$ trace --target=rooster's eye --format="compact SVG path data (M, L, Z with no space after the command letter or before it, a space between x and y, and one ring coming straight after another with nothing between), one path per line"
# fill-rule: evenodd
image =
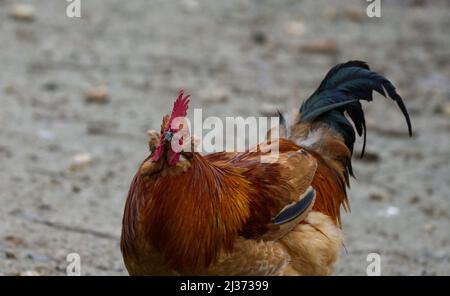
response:
M168 131L164 133L164 140L169 141L171 141L173 136L173 133L170 131Z

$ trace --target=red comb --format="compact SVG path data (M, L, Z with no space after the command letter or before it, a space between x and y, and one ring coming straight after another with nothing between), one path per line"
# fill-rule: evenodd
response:
M184 91L182 88L179 93L178 97L174 103L173 108L169 122L172 122L172 120L178 117L185 117L187 116L187 112L188 106L190 99L190 95L188 95L184 96Z
M174 119L178 117L187 117L187 112L188 106L190 99L190 95L184 96L184 91L185 90L181 89L177 98L174 103L172 112L170 118L167 122L164 119L162 129L164 128L166 131L171 128L171 124ZM158 161L163 154L164 148L163 141L164 143L164 135L161 133L160 142L152 157L152 161ZM176 161L176 155L172 158L171 162Z

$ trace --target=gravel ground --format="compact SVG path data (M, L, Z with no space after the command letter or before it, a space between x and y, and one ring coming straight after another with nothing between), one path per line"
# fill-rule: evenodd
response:
M448 1L382 1L381 18L367 18L365 1L265 0L201 1L197 0L157 1L81 0L82 18L68 18L65 14L67 2L50 0L30 1L0 0L0 164L0 275L24 274L65 275L66 255L73 252L81 254L82 275L126 275L118 244L122 212L129 184L138 164L148 154L145 130L157 127L180 87L192 92L192 107L204 107L204 116L254 116L297 107L315 89L331 65L351 59L362 59L392 80L405 100L413 121L414 137L408 138L404 121L395 104L378 96L372 104L365 104L368 123L368 157L364 160L354 159L357 180L353 180L350 195L352 212L343 218L346 243L335 275L366 275L367 253L380 253L382 275L450 275L450 193L450 6ZM35 12L17 11L15 17L10 14L17 3L29 3Z

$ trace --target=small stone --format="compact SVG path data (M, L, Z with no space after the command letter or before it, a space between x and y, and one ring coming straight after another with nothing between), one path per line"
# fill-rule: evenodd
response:
M362 158L359 156L355 158L355 160L368 163L375 163L380 161L380 157L378 153L369 151L365 151L363 156Z
M229 98L230 97L228 89L222 87L219 87L215 88L210 88L199 92L199 97L203 102L212 103L221 103L226 102Z
M425 0L413 0L409 2L410 6L414 7L414 6L418 7L422 7L426 5L427 3L427 1Z
M32 22L35 18L35 10L34 6L27 4L17 4L13 5L10 12L10 16L14 19L18 21L28 22Z
M323 9L322 13L322 17L325 19L329 20L333 20L337 19L337 12L335 7L331 6L327 6Z
M391 200L391 196L385 193L373 193L369 195L369 199L372 201L377 202L389 202Z
M13 245L22 245L24 243L24 239L20 237L12 235L8 235L4 237L4 240L9 243Z
M263 44L267 43L268 38L267 37L266 33L265 33L261 31L254 31L252 34L252 39L254 43L262 45Z
M432 205L428 204L418 207L426 216L432 217L436 215L436 211L435 209Z
M40 275L37 271L31 270L27 270L29 271L23 271L18 273L17 275L20 276L40 276Z
M38 130L37 132L37 136L41 139L43 140L50 141L55 139L55 134L50 130Z
M423 229L425 232L429 233L433 232L436 227L434 224L428 223L426 224L424 224Z
M82 169L87 166L91 164L93 162L93 158L91 154L86 152L84 153L80 153L73 156L71 162L69 169L74 171Z
M4 89L4 93L7 95L12 95L17 93L17 89L16 89L15 85L11 84L7 84L9 85L6 85Z
M97 265L97 267L96 265L97 269L104 271L106 271L110 270L110 268L104 265Z
M398 207L392 206L387 206L375 212L376 217L377 216L386 217L393 217L399 215L400 211ZM388 234L383 234L386 235Z
M284 26L284 31L288 34L297 37L303 36L306 31L306 27L304 23L299 21L289 21L291 22L287 22Z
M443 115L449 117L450 117L450 103L445 103L437 107L436 112L438 114Z
M4 155L7 158L11 158L13 155L12 150L8 148L3 146L0 146L0 156Z
M81 190L82 189L78 186L74 185L72 187L72 192L75 193L75 194L80 192Z
M38 206L39 210L46 211L50 211L52 210L52 206L48 204L41 204Z
M103 104L108 102L109 100L109 95L107 89L104 87L99 87L92 89L86 93L85 99L87 102L94 103Z
M32 260L36 262L45 263L43 262L47 262L51 259L49 257L45 255L35 254L27 254L27 258Z
M59 87L59 85L55 82L50 81L46 83L43 86L44 89L51 92L54 91L56 91Z
M388 206L386 209L385 215L388 217L395 216L399 214L399 208L394 206Z
M97 135L107 134L111 132L117 127L117 123L116 122L101 120L96 120L92 121L87 122L87 132L88 134Z
M349 19L356 22L360 22L368 18L366 14L362 11L358 9L350 8L351 9L346 9L344 12L345 16Z
M315 40L308 44L302 46L301 49L303 52L308 53L329 54L336 54L338 51L338 46L335 40L331 39L321 39L319 40Z
M5 252L5 257L8 259L13 260L17 259L16 255L12 252L8 251Z
M412 197L411 197L409 201L410 204L416 204L420 202L420 198L416 195Z

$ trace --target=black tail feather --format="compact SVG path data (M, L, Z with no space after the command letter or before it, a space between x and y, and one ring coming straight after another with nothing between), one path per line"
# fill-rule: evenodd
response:
M334 127L343 137L348 148L353 152L353 147L355 140L355 132L352 125L344 114L345 111L353 123L356 130L359 136L363 136L364 140L361 158L364 154L366 143L366 126L364 114L360 100L373 101L373 90L386 97L388 96L397 103L405 118L407 123L409 135L412 136L412 129L409 115L402 99L391 82L381 75L375 72L371 71L367 63L360 61L349 61L349 62L337 65L330 70L325 77L316 91L304 102L300 108L301 117L299 122L314 121L322 121Z

